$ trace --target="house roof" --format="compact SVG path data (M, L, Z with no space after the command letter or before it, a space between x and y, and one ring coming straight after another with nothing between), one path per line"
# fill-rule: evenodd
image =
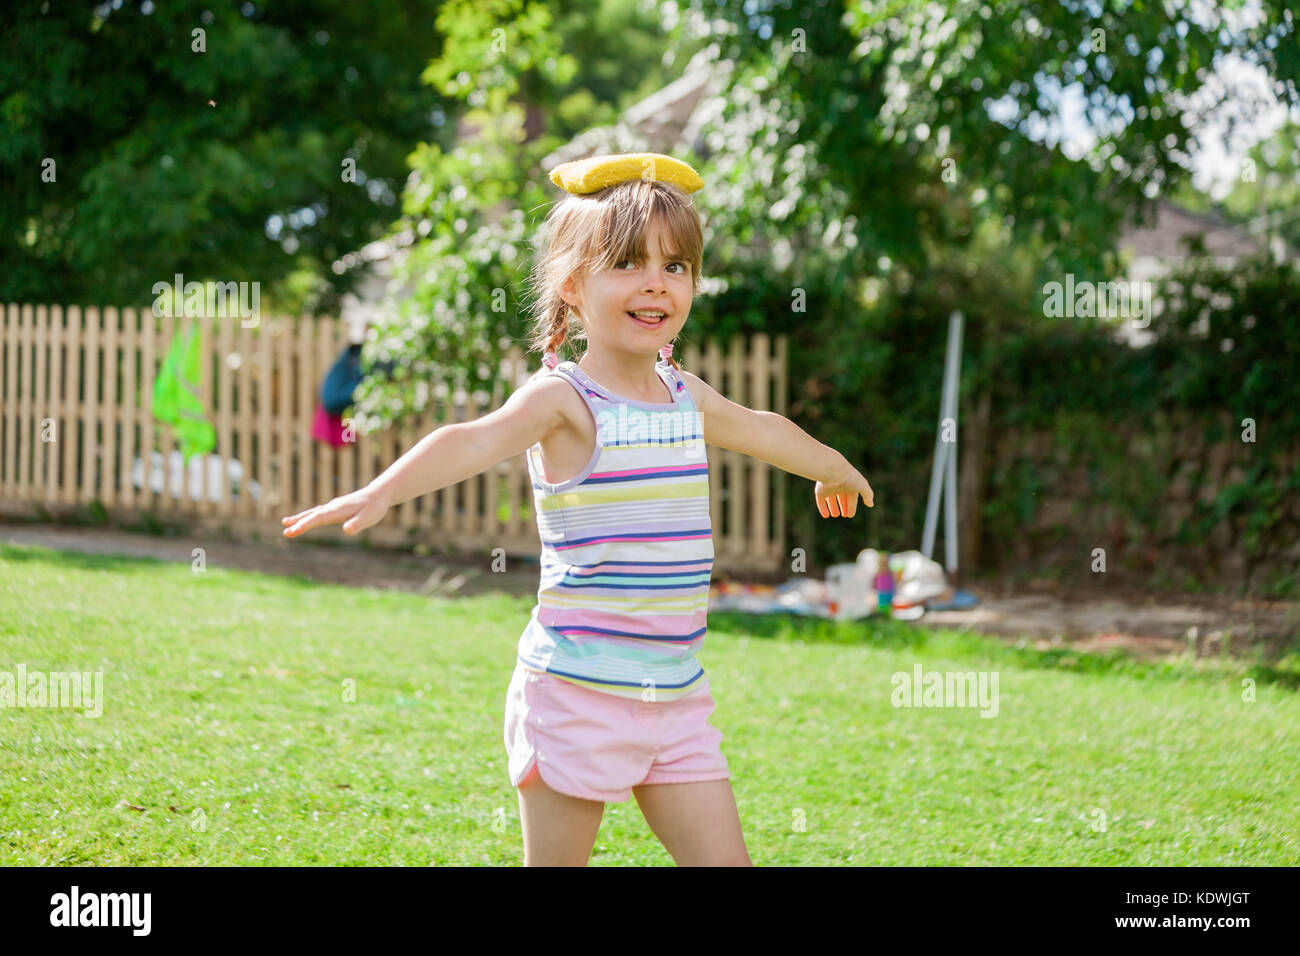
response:
M1149 224L1140 226L1131 224L1125 228L1117 244L1118 248L1130 250L1134 256L1175 261L1187 258L1189 251L1185 240L1196 235L1203 236L1207 253L1212 257L1233 259L1257 254L1265 248L1265 243L1245 227L1231 224L1214 215L1201 214L1184 209L1166 200L1158 200L1155 204L1155 219Z
M711 65L703 50L690 61L680 78L626 109L615 124L588 129L547 156L542 164L549 168L560 163L605 153L628 152L657 152L670 155L685 151L706 154L705 144L698 137L702 118L699 106L708 96L722 89L731 68L730 60Z

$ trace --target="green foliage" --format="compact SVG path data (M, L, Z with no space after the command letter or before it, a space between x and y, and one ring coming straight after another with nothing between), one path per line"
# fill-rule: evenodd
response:
M1169 303L1170 309L1152 321L1152 329L1181 357L1179 363L1162 368L1155 399L1173 406L1221 410L1229 414L1232 425L1207 428L1207 441L1239 437L1243 417L1256 420L1264 447L1282 448L1300 441L1300 419L1295 414L1293 394L1279 384L1300 381L1300 271L1293 262L1277 264L1259 257L1222 267L1197 259L1188 270L1168 277L1158 285L1157 295Z
M683 152L708 183L697 197L705 223L707 294L697 301L683 341L764 331L792 335L792 380L817 396L793 395L792 415L817 428L822 388L847 388L845 416L856 422L884 365L925 366L907 393L933 406L947 310L916 312L918 325L897 343L878 343L872 301L947 269L945 302L981 301L971 283L994 255L1005 257L1027 302L1045 277L1071 271L1083 279L1115 273L1115 222L1186 172L1170 157L1189 137L1180 103L1205 79L1199 67L1226 49L1264 60L1281 86L1296 74L1296 58L1262 42L1292 29L1271 6L1258 29L1235 32L1184 24L1162 9L1088 11L1032 2L1005 9L959 2L926 6L849 2L840 17L804 6L755 10L751 5L664 4L671 45L696 49L720 72L735 64L723 93L701 104L700 153ZM410 382L432 378L437 387L491 392L501 348L524 333L516 305L527 263L518 256L550 199L540 161L571 134L572 104L592 94L573 82L560 37L574 35L594 51L611 5L605 4L582 33L552 3L500 0L489 5L448 4L442 29L455 38L424 77L468 105L462 120L472 135L452 149L420 148L411 162L418 173L404 200L405 223L421 237L402 272L417 288L372 353L411 366L390 388L374 382L362 402L378 422L424 403L411 398ZM1030 126L1052 112L1058 90L1035 80L1045 75L1078 82L1098 112L1128 117L1084 163L1029 138ZM615 46L635 51L646 32L626 4L629 43ZM990 291L985 326L1015 298ZM596 77L610 58L575 57L578 69ZM1076 356L1079 372L1088 372L1101 356ZM527 118L538 109L548 125L530 131ZM922 358L914 364L893 354L901 346ZM989 117L994 100L1010 111ZM611 150L628 146L607 136Z
M1300 249L1300 124L1290 121L1283 124L1272 137L1257 144L1249 150L1235 186L1217 206L1229 221L1240 223L1255 221L1257 226L1267 225L1258 221L1262 216L1274 221L1269 234L1276 232L1292 250Z
M181 272L187 280L260 281L263 308L301 305L330 308L350 280L329 270L332 260L380 235L392 219L407 152L416 141L449 132L428 126L439 97L418 83L419 72L440 47L431 4L383 0L361 4L330 0L291 4L154 4L147 14L138 3L99 6L59 3L6 5L0 16L0 174L6 198L0 206L0 300L148 306L154 284ZM322 287L312 299L301 290L276 288L288 275L307 268ZM54 160L55 182L42 181L45 159ZM345 160L356 161L356 181L345 181ZM193 30L204 30L200 52Z
M1155 286L1154 298L1166 307L1150 321L1156 342L1138 349L1117 341L1111 329L1092 320L1048 320L1034 308L1032 251L990 248L937 256L933 268L915 276L896 268L871 307L861 306L793 333L792 412L816 438L843 451L872 481L879 505L865 512L865 527L821 520L812 512L806 485L791 481L787 502L792 546L804 546L817 566L850 559L864 546L906 550L919 545L937 425L948 314L958 308L966 315L960 397L963 438L977 401L987 395L992 409L984 454L989 456L982 516L983 570L1010 567L1044 498L1082 470L1088 483L1071 520L1057 529L1064 542L1102 512L1114 515L1105 528L1094 528L1094 543L1140 549L1133 553L1196 554L1212 536L1245 560L1244 574L1273 593L1283 593L1293 579L1276 571L1297 536L1296 492L1300 490L1300 470L1285 465L1300 444L1300 426L1284 383L1300 381L1300 275L1294 267L1253 258L1224 269L1196 259ZM1224 483L1203 468L1191 473L1185 496L1196 503L1181 524L1170 519L1171 468L1188 454L1171 437L1188 425L1200 429L1204 444L1240 442L1249 463ZM995 458L1003 435L1045 433L1054 436L1046 455ZM1190 579L1171 582L1181 586L1209 584L1220 569L1218 560L1189 562ZM1146 431L1147 451L1135 455L1129 436ZM1246 418L1256 422L1256 443L1241 443ZM1040 553L1039 573L1051 574L1050 560Z
M1142 529L1142 545L1155 548L1181 546L1196 553L1210 539L1244 558L1247 580L1283 589L1290 579L1271 570L1284 565L1300 529L1293 503L1300 488L1300 469L1287 465L1300 445L1300 427L1285 383L1300 380L1300 270L1255 257L1226 268L1196 259L1156 283L1155 298L1165 306L1150 322L1156 342L1139 349L1115 341L1107 331L1069 323L1045 327L1018 315L1024 329L1007 328L973 349L963 370L964 383L986 382L993 395L994 420L990 440L1009 428L1055 435L1050 459L1001 462L992 470L984 511L985 554L1006 555L1033 517L1038 493L1077 467L1087 467L1092 480L1080 508L1105 506L1115 512L1115 528ZM1166 439L1185 424L1200 429L1202 448L1222 443L1240 449L1245 465L1223 478L1200 467L1189 479L1190 512L1180 525L1168 526L1170 469L1189 452ZM1131 443L1121 438L1134 431L1149 431L1162 447L1135 458ZM1217 547L1208 559L1191 566L1195 583L1206 584L1221 566ZM1246 440L1248 419L1254 423L1254 441Z
M152 509L146 509L140 512L139 518L132 522L123 523L122 527L126 530L154 536L165 536L171 527L171 533L175 535L175 529L164 520Z
M1294 13L1289 2L1262 3L1257 24L1246 29L1218 14L1192 17L1190 5L994 4L961 0L924 4L862 0L781 5L721 4L682 1L681 33L703 30L716 42L717 58L737 61L741 80L752 70L771 70L769 97L785 123L776 140L752 139L751 145L796 164L811 146L857 215L861 247L903 261L925 263L925 236L960 240L969 233L967 218L1006 220L1017 244L1041 239L1046 247L1036 282L1066 272L1096 277L1115 270L1114 225L1188 177L1178 155L1188 150L1195 124L1185 122L1188 98L1208 81L1212 63L1231 54L1262 65L1283 103L1300 103L1300 58ZM1062 89L1073 85L1083 95L1101 140L1085 162L1030 139L1057 117ZM969 210L948 201L939 172L948 160L957 182L977 185ZM1255 100L1245 112L1258 112L1265 105Z

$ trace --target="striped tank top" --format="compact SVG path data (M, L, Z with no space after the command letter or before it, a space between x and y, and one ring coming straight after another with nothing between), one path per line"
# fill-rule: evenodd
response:
M559 375L576 389L592 413L598 435L592 456L580 474L562 483L546 482L537 443L526 451L541 547L539 597L518 646L519 664L602 692L647 701L672 701L704 688L708 683L695 655L704 641L714 551L710 521L708 471L701 418L686 386L666 359L654 366L672 395L672 402L646 403L615 396L569 360L542 374Z

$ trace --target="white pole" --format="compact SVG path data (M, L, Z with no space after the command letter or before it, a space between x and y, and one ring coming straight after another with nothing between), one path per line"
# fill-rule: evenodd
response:
M940 436L936 436L934 459L928 498L921 552L928 558L932 555L937 521L937 510L947 449Z
M955 511L955 440L947 443L943 439L945 418L952 418L955 425L961 341L962 313L956 310L950 315L941 403L921 552L928 558L932 556L938 517L939 498L947 472L948 493L945 499L946 522L946 541L949 563L954 569L956 564Z
M947 392L948 401L947 416L951 421L951 437L950 448L946 458L947 470L945 484L945 534L947 571L951 581L958 569L957 522L957 482L958 418L961 350L962 346L963 318L961 311L954 311L950 317L948 364L945 374L950 386Z

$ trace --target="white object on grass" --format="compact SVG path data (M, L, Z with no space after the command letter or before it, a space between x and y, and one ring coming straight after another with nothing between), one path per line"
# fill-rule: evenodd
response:
M853 619L870 615L879 608L873 585L873 574L868 574L864 565L858 562L829 565L826 573L827 597L831 617L837 620Z
M949 586L942 567L919 551L911 550L890 555L889 567L895 574L895 589L893 604L895 609L911 607L946 593Z
M222 502L222 474L223 460L219 455L193 456L187 464L179 450L171 450L165 474L170 477L167 487L172 498L181 498L185 493L185 476L188 476L188 498L197 501L203 498L201 480L206 477L206 501ZM243 466L238 460L227 458L224 462L226 478L225 486L229 489L229 500L237 500L239 485L243 478ZM155 450L151 455L149 487L152 492L162 494L164 487L163 455ZM144 465L142 459L136 457L132 467L132 483L136 489L144 488ZM261 487L255 480L248 483L248 494L253 501L261 501ZM207 465L206 475L202 472L205 461Z

